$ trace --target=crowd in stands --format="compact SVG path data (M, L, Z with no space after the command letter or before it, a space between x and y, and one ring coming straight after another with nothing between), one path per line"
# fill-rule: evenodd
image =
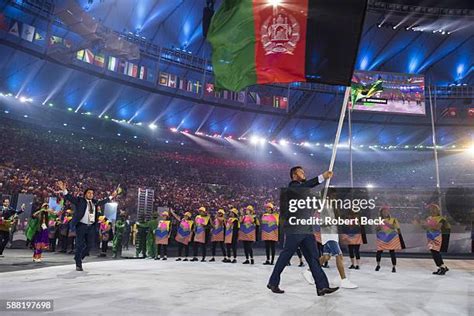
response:
M155 206L171 206L176 211L194 210L202 206L214 211L222 207L234 206L239 208L251 204L258 210L268 201L273 201L278 206L279 188L286 185L289 179L288 171L291 166L300 163L286 159L282 156L266 160L256 160L227 152L220 155L214 151L210 152L198 146L176 147L152 144L145 141L127 141L103 137L97 135L50 129L33 125L27 126L16 121L3 120L0 129L0 194L31 193L40 201L57 194L55 183L63 179L74 193L79 194L90 186L101 196L111 192L119 184L127 189L127 193L120 201L120 207L127 210L132 216L136 211L137 187L147 187L155 189ZM435 188L434 166L428 161L429 153L414 153L409 161L390 160L390 153L383 159L354 160L354 173L355 185L366 186L369 182L379 186L409 188L415 186ZM440 157L442 178L450 180L453 175L460 174L466 176L472 168L472 161L450 157ZM336 161L334 185L348 185L349 166L347 162ZM329 149L327 154L315 158L305 166L309 176L315 176L326 168Z

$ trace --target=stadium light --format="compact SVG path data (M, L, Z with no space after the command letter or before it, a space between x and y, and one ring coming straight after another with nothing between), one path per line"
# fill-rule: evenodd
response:
M20 102L25 103L27 99L28 98L26 98L22 96L19 98L19 100Z
M155 130L157 127L157 125L153 123L152 123L148 125L149 128L153 130Z
M374 185L369 183L369 184L366 185L367 188L373 188L374 186Z
M259 142L259 138L256 136L251 136L250 140L251 144L257 145L256 144Z
M178 129L174 127L169 129L171 130L170 131L174 133L178 132Z
M472 154L474 155L474 144L472 144L468 147L467 151Z
M284 146L288 145L288 141L284 139L281 139L279 142L280 145Z

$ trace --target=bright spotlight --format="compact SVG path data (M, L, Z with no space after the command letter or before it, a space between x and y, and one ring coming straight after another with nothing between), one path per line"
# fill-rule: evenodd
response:
M266 143L266 139L265 138L261 138L258 140L261 145L265 144Z
M467 151L472 154L474 155L474 144L472 144L468 147Z
M281 5L282 0L268 0L268 4L274 6L274 7L279 5L280 3Z
M150 123L148 127L153 130L155 130L157 127L157 125L153 123L151 123L151 125Z
M374 185L369 183L369 184L366 185L367 188L373 188L374 186Z
M19 98L19 101L23 103L27 101L27 98L26 98L22 96Z
M170 131L174 133L178 132L178 129L173 127L174 128L170 128Z
M258 143L259 142L259 138L256 136L252 136L250 139L251 144L255 144L254 145Z
M284 139L281 139L279 142L280 145L285 146L288 144L288 141Z
M311 145L307 142L303 142L302 145L304 147L308 147Z

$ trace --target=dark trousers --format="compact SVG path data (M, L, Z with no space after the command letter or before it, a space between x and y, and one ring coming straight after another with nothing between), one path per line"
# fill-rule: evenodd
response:
M265 243L266 257L267 261L270 261L270 252L271 254L271 263L275 262L274 261L275 253L275 247L276 241L274 241L266 240Z
M392 264L393 265L395 266L397 262L395 252L394 250L389 250ZM382 250L378 250L376 254L376 258L377 264L379 264L381 260L381 256L383 251Z
M360 250L360 245L348 245L349 253L350 258L354 258L354 257L358 260L360 259L360 255L359 248Z
M0 255L2 255L5 248L8 243L9 239L9 232L7 231L0 231Z
M86 225L79 222L76 227L76 241L75 258L76 266L82 267L82 261L86 255L89 255L90 247L94 242L94 237L96 232L94 225Z
M178 243L178 257L181 257L182 255L182 251L184 247L185 257L186 258L187 258L189 254L189 244L185 245L181 243Z
M328 280L318 261L319 253L315 239L313 234L287 234L285 245L278 258L269 281L269 285L278 286L280 282L281 273L282 273L290 259L299 247L308 264L316 284L316 288L319 289L328 288L329 286Z
M444 262L441 255L439 251L431 250L431 252L433 259L435 262L436 266L440 267L440 266L444 264Z
M169 245L162 244L158 244L157 247L157 257L161 256L162 257L167 257L167 246ZM163 254L162 252L161 250L163 250Z
M246 259L249 259L249 256L252 260L253 258L253 246L254 242L252 241L243 241L242 244L243 242L244 251Z
M198 248L201 247L202 253L202 258L205 259L206 257L207 244L205 243L200 243L194 242L194 257L197 257L198 255Z
M105 254L107 253L108 245L108 240L105 240L101 241L101 251L104 255Z
M221 252L222 250L223 257L226 257L226 252L225 248L224 243L223 241L215 241L213 242L212 243L212 257L214 257L216 253L217 244L220 244Z
M226 252L228 258L232 257L231 256L231 250L232 252L234 260L237 256L237 240L231 242L233 243L230 243L226 244L227 251Z

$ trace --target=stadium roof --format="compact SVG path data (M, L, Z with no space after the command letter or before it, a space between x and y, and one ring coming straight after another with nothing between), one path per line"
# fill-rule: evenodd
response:
M237 137L253 135L292 139L296 141L329 141L334 133L343 93L342 89L317 87L307 90L294 87L257 87L252 89L268 95L289 96L291 112L270 107L208 99L176 93L169 89L154 89L131 80L96 72L89 67L67 62L48 51L38 50L20 41L15 41L0 35L0 54L7 57L0 61L1 74L0 91L30 97L39 103L53 103L58 107L135 122L154 123L163 126ZM441 116L442 108L453 107L467 108L472 106L474 79L474 14L472 1L451 1L391 1L396 6L388 7L388 2L370 1L356 64L356 69L408 73L425 74L427 84L444 88L455 85L456 94L449 94L444 90L439 92L436 102L440 141L447 143L468 135L474 123L465 116L451 120ZM162 0L136 1L132 7L129 0L99 1L80 0L76 2L100 24L117 32L138 38L144 43L150 43L206 60L211 50L202 35L202 11L206 4L205 0L190 0L172 1ZM429 117L354 113L354 135L359 143L416 144L429 140L431 127ZM23 8L19 5L5 8L5 13L25 23L29 23L39 28L46 25L47 17L36 15L35 8ZM187 66L161 60L158 70L203 82L203 73ZM93 48L91 42L79 42L74 48ZM61 36L67 37L69 33L63 30ZM22 15L28 9L29 18ZM153 66L158 68L156 59ZM221 4L216 1L215 8Z

